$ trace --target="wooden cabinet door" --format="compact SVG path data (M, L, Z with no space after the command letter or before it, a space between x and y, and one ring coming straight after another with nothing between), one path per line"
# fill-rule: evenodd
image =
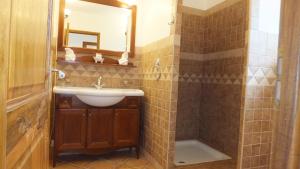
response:
M134 146L138 143L139 131L139 113L138 109L116 109L115 111L114 130L114 145L117 147Z
M114 112L113 109L89 109L88 113L88 117L87 138L87 148L90 149L95 149L108 148L112 147L113 127Z
M80 109L62 109L60 110L56 110L56 132L56 136L55 140L56 140L55 146L58 151L63 150L81 150L85 148L86 132L86 110Z

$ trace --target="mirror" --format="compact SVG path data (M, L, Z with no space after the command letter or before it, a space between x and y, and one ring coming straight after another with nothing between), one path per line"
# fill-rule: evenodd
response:
M59 40L58 45L62 51L65 47L72 48L75 52L78 51L101 53L108 56L121 56L124 51L128 52L130 57L133 57L134 53L135 44L136 6L131 6L116 0L62 0L60 10Z
M66 46L69 47L74 47L92 49L100 49L100 33L98 32L93 32L69 29L67 29L65 37L66 41Z

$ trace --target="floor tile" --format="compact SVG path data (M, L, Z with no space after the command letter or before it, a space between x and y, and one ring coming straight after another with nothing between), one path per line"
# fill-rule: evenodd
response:
M132 169L132 168L124 164L125 165L121 165L116 168L117 169Z
M137 169L144 168L150 163L146 160L144 159L136 159L132 158L128 160L128 162L127 160L125 164L130 167L135 168L139 168Z
M98 156L84 156L80 155L66 156L61 156L60 161L55 169L157 169L148 161L144 158L137 159L134 153L127 151L123 152L117 152L110 154ZM231 160L226 160L224 161L220 161L200 164L196 165L176 167L176 169L235 169L237 164Z
M49 168L52 169L83 169L72 165L69 163L58 163L56 167L54 168Z
M53 169L155 169L145 158L137 159L135 153L130 151L118 151L113 153L99 156L95 156L75 155L69 155L61 156L59 161L57 165L58 166Z
M94 161L98 160L99 158L98 156L94 156L78 155L65 155L60 157L60 161L62 161L66 163L68 163L74 166L82 168L87 168L85 167Z
M98 160L96 161L95 161L91 163L86 167L89 169L115 169L117 166L118 165L112 162L113 161L105 160Z

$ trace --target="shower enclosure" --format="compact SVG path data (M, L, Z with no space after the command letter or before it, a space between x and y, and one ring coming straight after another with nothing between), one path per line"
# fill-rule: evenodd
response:
M280 8L280 0L226 0L204 11L192 6L186 6L183 0L182 14L179 75L178 96L176 130L175 165L180 166L221 161L228 161L229 168L244 167L253 168L263 166L268 166L271 154L271 138L273 130L272 126L274 110L274 97L275 90ZM257 157L260 163L252 163Z

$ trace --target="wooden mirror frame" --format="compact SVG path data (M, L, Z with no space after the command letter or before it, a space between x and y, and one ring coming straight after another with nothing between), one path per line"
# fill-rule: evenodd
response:
M130 9L132 12L132 22L131 33L130 46L129 57L133 58L135 54L135 46L136 26L136 15L137 7L134 5L129 5L125 3L121 2L117 0L81 0L88 2L101 4L120 8ZM58 50L63 51L66 47L64 44L65 40L64 39L64 22L65 18L64 14L65 4L65 0L60 0L59 16L58 35ZM123 53L125 51L116 51L92 49L83 48L75 47L69 47L75 52L92 53L90 54L101 53L107 56L115 56L120 57Z

